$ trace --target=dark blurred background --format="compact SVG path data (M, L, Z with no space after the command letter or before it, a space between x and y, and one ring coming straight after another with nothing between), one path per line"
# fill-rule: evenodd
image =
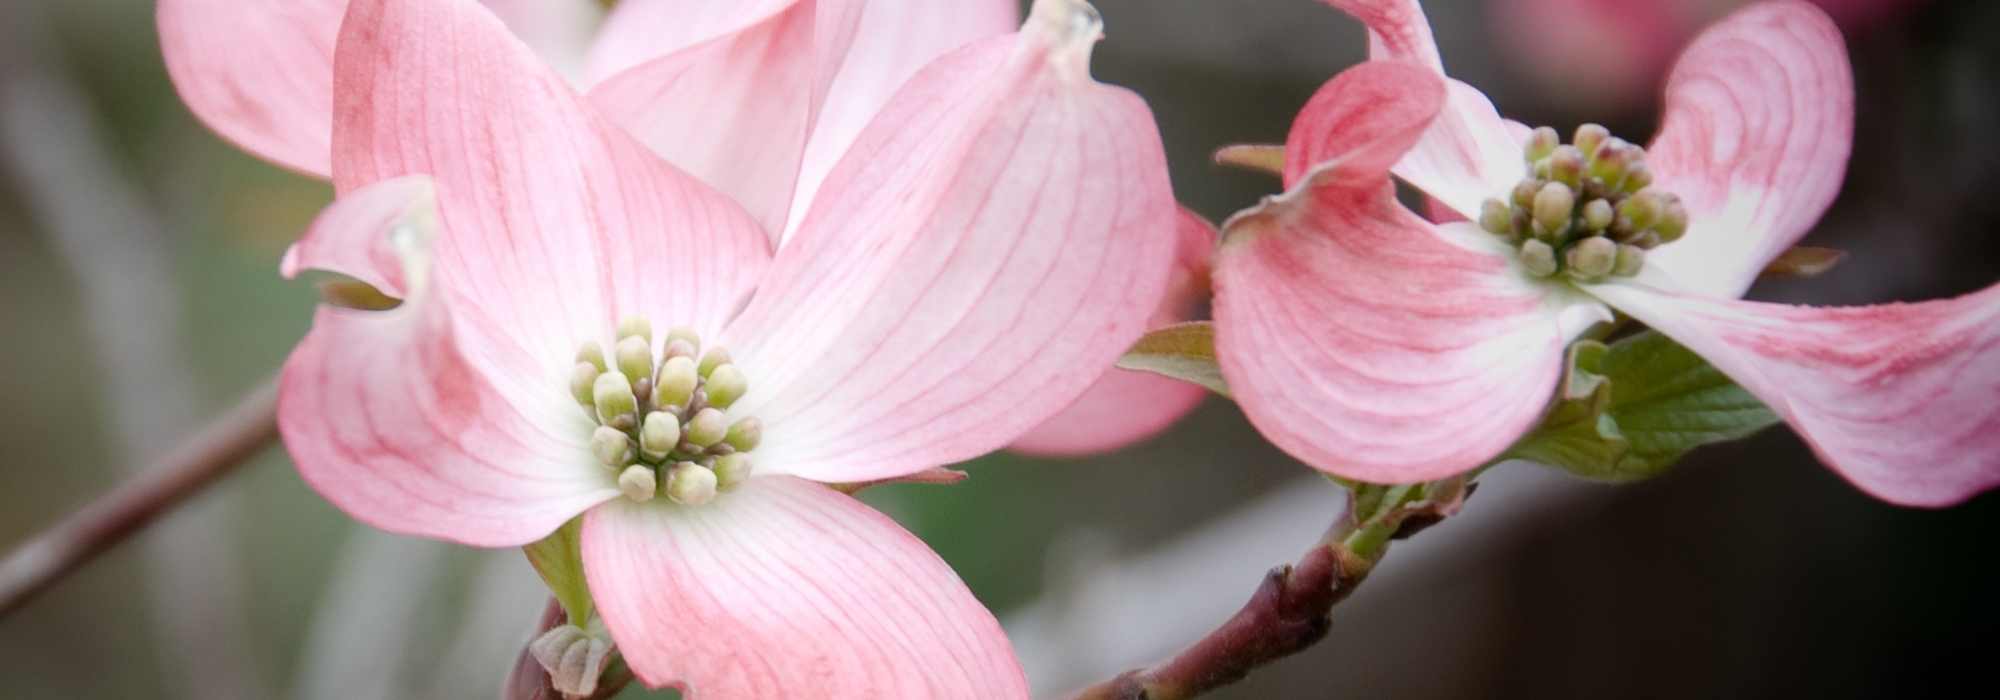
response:
M2000 570L1989 539L2000 531L2000 497L1989 495L1941 513L1894 508L1869 499L1817 464L1798 439L1782 428L1698 453L1665 478L1624 488L1583 484L1522 463L1498 468L1463 516L1393 550L1375 579L1339 609L1328 641L1216 695L1223 698L1448 697L1925 696L1981 685L2000 624ZM74 0L0 8L0 367L1 416L0 547L9 548L131 472L274 370L306 327L316 295L275 275L278 256L330 194L325 184L280 172L211 136L179 103L161 65L150 2ZM490 697L545 595L520 557L389 537L357 526L307 490L275 449L188 508L0 624L0 695L25 698L222 697ZM1212 401L1165 437L1106 458L1066 462L997 455L969 465L974 478L956 487L890 486L868 497L930 541L1007 624L1038 688L1054 694L1172 651L1234 611L1268 567L1294 558L1336 513L1334 487L1264 444L1227 402ZM1808 243L1849 250L1849 261L1822 278L1760 285L1752 297L1800 303L1854 304L1958 295L2000 280L2000 145L1989 134L2000 114L2000 4L1976 1L1826 2L1840 9L1857 77L1857 139L1845 189ZM1321 82L1364 56L1361 28L1312 0L1098 0L1108 26L1095 74L1143 93L1159 117L1182 201L1217 220L1275 190L1272 179L1210 166L1217 145L1283 141L1291 116ZM1449 71L1485 90L1508 116L1561 129L1597 120L1630 137L1651 134L1665 57L1648 42L1676 45L1730 0L1429 2ZM1686 6L1671 22L1603 8Z

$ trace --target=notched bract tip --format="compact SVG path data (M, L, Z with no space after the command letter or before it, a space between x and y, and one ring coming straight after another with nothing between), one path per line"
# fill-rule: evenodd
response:
M1023 35L1036 38L1048 48L1052 60L1075 66L1087 75L1090 53L1095 43L1103 38L1103 19L1096 8L1083 0L1036 0L1022 31Z

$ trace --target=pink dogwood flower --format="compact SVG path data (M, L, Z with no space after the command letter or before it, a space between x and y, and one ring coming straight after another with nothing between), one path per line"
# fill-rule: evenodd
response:
M647 685L684 687L694 697L1025 697L1023 674L996 622L936 554L884 516L827 485L900 478L1001 448L1077 398L1141 332L1162 297L1174 254L1174 206L1158 134L1143 100L1089 78L1089 51L1100 34L1094 10L1079 0L1041 0L1019 33L979 41L935 61L897 90L827 174L793 234L774 255L769 229L746 207L665 162L471 0L352 0L333 46L326 162L338 197L287 255L285 273L318 268L349 276L400 302L386 311L324 306L283 371L278 423L305 481L352 517L388 531L487 547L524 546L580 516L581 560L600 619L632 669ZM316 164L310 141L280 141L300 163ZM773 51L802 51L813 44L776 43Z
M775 243L795 231L830 170L897 88L931 60L970 41L1008 33L1020 24L1017 0L970 0L948 3L913 0L755 0L731 3L690 0L622 0L607 16L590 0L483 0L520 38L583 92L594 108L679 168L728 194L752 213ZM252 153L305 175L329 177L334 43L349 0L161 0L157 15L168 69L188 106L211 128ZM1016 451L1045 456L1076 456L1109 452L1160 433L1201 402L1201 390L1153 375L1112 369L1072 407L1024 436ZM1181 264L1161 302L1158 324L1186 320L1205 291L1208 246L1184 247Z
M1412 482L1461 473L1493 460L1539 421L1562 370L1563 347L1616 308L1700 354L1783 417L1826 464L1868 493L1897 504L1947 505L2000 483L2000 286L1948 300L1851 308L1799 307L1738 300L1766 265L1811 229L1839 190L1852 138L1853 88L1841 37L1823 11L1800 2L1760 2L1711 27L1688 48L1668 81L1662 130L1646 150L1586 126L1574 145L1503 119L1476 88L1447 78L1421 9L1412 0L1327 0L1367 24L1376 61L1336 77L1313 98L1294 124L1286 149L1285 193L1227 223L1216 269L1217 350L1225 377L1251 421L1279 447L1319 469L1370 482ZM1396 204L1391 173L1422 190L1465 222L1433 223Z

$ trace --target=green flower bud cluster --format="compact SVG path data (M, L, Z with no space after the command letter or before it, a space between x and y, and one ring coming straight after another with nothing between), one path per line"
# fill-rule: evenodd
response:
M626 497L642 503L660 495L682 505L701 505L738 486L751 475L752 465L748 455L761 441L762 423L752 416L730 422L725 411L749 390L748 379L724 348L713 347L703 355L699 335L687 328L672 328L661 340L661 355L655 361L652 325L644 318L628 318L619 325L617 342L608 354L597 342L586 342L579 348L570 378L571 394L598 425L590 437L590 450L595 459L617 474L617 486Z
M1643 268L1645 251L1680 238L1688 227L1688 211L1677 196L1655 188L1644 149L1615 137L1600 125L1586 124L1576 130L1570 144L1563 144L1556 130L1545 126L1533 130L1523 150L1529 174L1504 197L1485 201L1479 219L1479 226L1519 247L1521 264L1531 274L1542 278L1562 274L1584 281L1596 281L1612 276L1634 276Z

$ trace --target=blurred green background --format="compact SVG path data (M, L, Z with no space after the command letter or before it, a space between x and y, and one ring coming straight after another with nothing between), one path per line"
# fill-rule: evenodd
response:
M1872 502L1817 464L1783 428L1696 455L1667 478L1621 488L1577 484L1518 463L1495 471L1495 490L1469 503L1493 515L1446 524L1391 555L1380 577L1339 611L1329 641L1217 697L1602 697L1927 695L1984 679L2000 617L1992 536L2000 532L2000 497L1986 496L1947 512L1910 511ZM0 9L6 139L0 153L0 389L11 399L0 423L0 547L10 547L108 487L272 372L306 328L316 295L276 276L278 256L331 193L325 184L284 173L214 138L181 107L160 63L150 2L73 0ZM307 490L275 448L167 523L110 554L0 625L0 696L27 698L224 697L490 697L541 606L534 576L513 552L483 553L366 532ZM1228 403L1213 400L1166 436L1110 457L1065 462L997 455L969 465L974 478L956 487L895 486L867 495L932 544L1009 626L1038 687L1051 692L1109 675L1186 642L1241 602L1266 568L1295 556L1332 516L1333 488L1262 442ZM1990 134L2000 110L2000 4L1942 0L1908 6L1847 27L1859 91L1855 157L1841 198L1808 243L1850 250L1849 262L1821 279L1762 285L1753 297L1823 304L1915 300L1971 291L2000 279L2000 146ZM1274 189L1271 179L1210 166L1209 152L1229 142L1282 142L1291 116L1323 79L1363 57L1361 29L1313 0L1099 0L1108 28L1095 74L1143 93L1160 119L1181 200L1217 221ZM1453 74L1486 90L1509 116L1565 128L1593 119L1629 136L1650 134L1657 105L1641 98L1594 104L1538 65L1508 58L1510 3L1429 2ZM1100 614L1088 582L1133 615ZM1542 36L1560 41L1568 28L1551 23Z

